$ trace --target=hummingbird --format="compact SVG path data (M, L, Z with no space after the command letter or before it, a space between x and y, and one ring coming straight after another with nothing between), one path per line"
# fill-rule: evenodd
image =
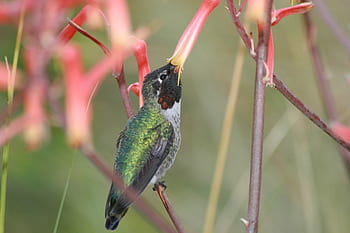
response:
M178 72L175 66L168 62L168 64L146 75L144 81L142 88L142 92L144 99L144 104L140 109L137 114L129 119L125 128L120 134L116 144L117 150L114 166L115 173L121 177L125 185L133 189L139 196L149 184L159 184L161 179L172 165L179 149L181 140L180 129L181 83L178 79ZM105 228L114 231L132 203L124 194L122 190L117 187L112 183L108 196L105 209Z

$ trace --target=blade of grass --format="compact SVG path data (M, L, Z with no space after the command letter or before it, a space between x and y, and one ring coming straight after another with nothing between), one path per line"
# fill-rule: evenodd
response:
M3 152L2 154L3 158L2 165L1 187L1 197L0 204L1 202L0 211L0 232L2 233L6 232L4 231L5 227L5 216L6 196L7 181L8 167L8 163L9 147L10 147L9 143L6 143L3 148Z
M212 182L211 187L206 214L205 220L205 224L203 229L203 233L209 233L213 232L213 230L216 214L217 207L222 181L229 143L236 106L237 99L241 77L243 64L244 62L245 52L243 43L239 40L239 46L235 61L234 68L231 81L231 86L229 91L229 95L225 113L223 127L222 127L220 143L218 152L217 157L216 165Z
M7 103L9 107L8 112L8 116L6 120L6 125L8 125L11 121L12 103L13 105L14 88L16 73L20 48L20 44L22 37L23 28L25 9L26 8L22 7L20 17L17 34L12 67L12 71L8 75L8 85L7 96L8 100ZM3 161L2 162L2 167L0 199L0 233L5 233L5 222L6 200L7 187L8 165L8 160L10 148L10 142L7 142L4 146L2 156ZM8 65L7 59L6 62Z
M75 151L74 152L72 158L71 165L70 169L69 169L65 185L60 204L58 211L54 228L53 233L57 233L58 228L62 214L62 212L64 204L68 190L71 178L71 176L75 162L75 158L77 153L79 152Z

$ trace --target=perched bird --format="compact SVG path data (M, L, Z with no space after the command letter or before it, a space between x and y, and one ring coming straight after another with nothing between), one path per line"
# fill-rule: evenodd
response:
M130 187L139 194L150 184L159 182L173 163L180 145L181 138L180 131L181 84L178 80L178 74L175 66L170 63L146 75L142 88L142 92L144 99L144 104L140 109L136 115L129 119L125 128L121 133L117 141L117 153L114 167L115 171L122 179L127 187ZM106 204L105 213L106 220L105 227L109 230L115 230L123 216L125 215L129 207L132 202L124 195L123 191L119 189L112 183Z

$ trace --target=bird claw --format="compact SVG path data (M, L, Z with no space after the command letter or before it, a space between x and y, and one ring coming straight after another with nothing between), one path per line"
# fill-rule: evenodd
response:
M159 181L155 183L153 189L151 190L156 191L159 185L160 186L165 190L167 187L165 184L165 181Z

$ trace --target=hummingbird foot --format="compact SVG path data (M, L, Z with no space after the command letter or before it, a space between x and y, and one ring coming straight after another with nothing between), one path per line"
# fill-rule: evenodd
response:
M153 191L157 191L158 186L160 186L164 188L164 190L168 187L165 185L165 181L163 180L164 181L159 181L155 183L153 188L152 189Z

